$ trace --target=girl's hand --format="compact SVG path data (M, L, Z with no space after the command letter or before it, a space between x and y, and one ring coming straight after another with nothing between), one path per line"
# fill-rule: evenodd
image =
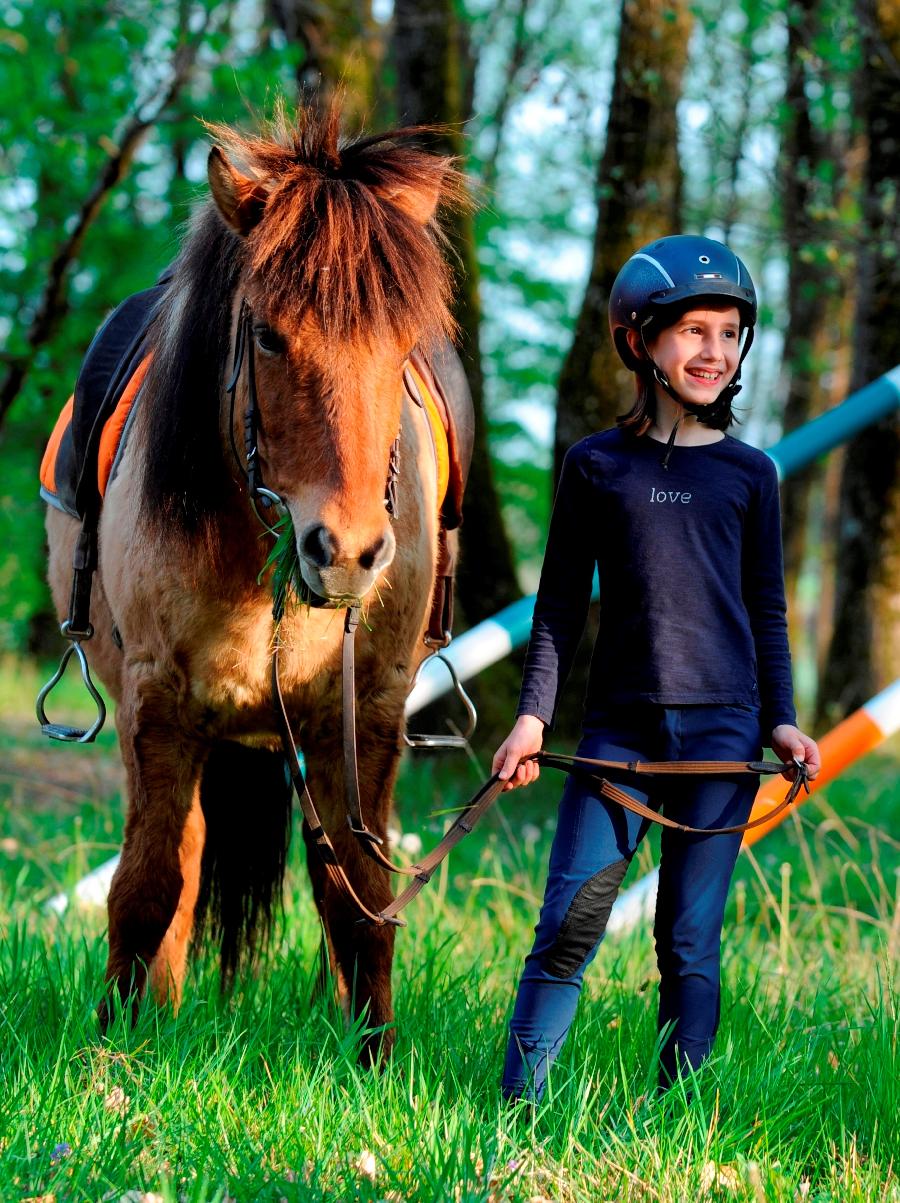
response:
M534 715L520 715L509 735L494 755L492 763L492 773L499 773L500 778L507 781L503 792L532 783L539 777L539 766L534 760L520 763L522 758L541 750L545 723Z
M817 743L793 725L781 724L773 730L771 738L771 747L778 757L788 766L782 774L790 780L794 778L791 763L794 757L808 765L810 782L815 779L821 768L821 760Z

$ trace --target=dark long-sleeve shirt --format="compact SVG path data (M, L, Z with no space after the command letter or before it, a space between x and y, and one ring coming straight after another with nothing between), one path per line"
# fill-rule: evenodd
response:
M526 660L518 713L536 715L551 727L586 619L596 564L600 575L600 619L584 709L642 700L668 705L709 703L760 705L765 738L780 723L795 723L785 609L778 482L773 462L763 453L731 437L703 446L674 446L667 470L662 467L663 443L614 429L589 436L568 451L555 500Z

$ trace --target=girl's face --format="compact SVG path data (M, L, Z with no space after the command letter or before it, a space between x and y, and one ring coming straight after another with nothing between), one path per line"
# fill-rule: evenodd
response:
M740 351L740 315L737 307L713 308L705 301L702 307L688 311L674 324L663 330L649 346L652 356L676 392L687 400L699 403L712 403L733 377L739 365Z

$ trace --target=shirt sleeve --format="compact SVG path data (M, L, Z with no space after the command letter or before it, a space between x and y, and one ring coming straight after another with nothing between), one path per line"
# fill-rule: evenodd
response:
M755 646L763 732L766 739L779 724L796 724L790 654L787 631L779 489L775 465L767 459L746 519L742 573L742 589Z
M526 658L517 715L530 714L540 718L551 728L554 723L562 689L570 671L585 625L590 603L595 562L590 532L591 493L590 456L581 443L567 451L553 508Z

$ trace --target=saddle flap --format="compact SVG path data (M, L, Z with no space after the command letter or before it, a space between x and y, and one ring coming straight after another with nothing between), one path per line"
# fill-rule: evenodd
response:
M449 467L448 487L441 511L445 529L453 529L459 526L462 520L464 492L472 456L474 437L474 411L470 389L461 360L449 340L444 340L426 354L421 348L415 348L410 357L411 363L432 394L447 436Z

